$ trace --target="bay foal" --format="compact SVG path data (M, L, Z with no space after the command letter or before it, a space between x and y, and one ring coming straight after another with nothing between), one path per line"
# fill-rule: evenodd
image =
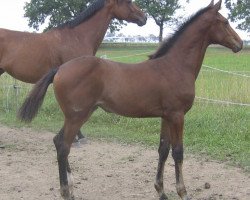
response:
M53 139L57 150L60 179L61 193L65 200L73 199L73 190L70 175L71 171L68 161L68 157L73 139L82 125L86 122L94 110L98 107L100 107L109 112L113 112L128 117L161 117L162 121L160 138L159 153L159 160L155 183L155 187L161 200L167 199L163 185L163 181L164 165L169 153L170 147L172 147L172 156L175 162L176 184L177 193L182 200L189 200L184 183L182 171L183 155L183 138L184 116L192 106L195 95L195 81L199 73L207 47L211 44L219 44L229 48L234 52L241 51L243 43L237 34L230 26L228 22L219 12L221 5L221 0L216 4L212 1L209 6L199 11L181 26L177 32L170 38L164 41L157 51L147 61L136 64L127 64L114 62L90 56L78 58L63 64L60 68L50 72L42 79L38 82L24 104L20 111L19 116L23 121L30 121L36 114L41 104L49 84L53 82L55 94L58 102L65 116L64 125L59 134Z

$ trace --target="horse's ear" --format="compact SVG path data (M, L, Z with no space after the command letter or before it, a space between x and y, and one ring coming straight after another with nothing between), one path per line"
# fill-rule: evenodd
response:
M220 1L214 5L214 9L217 11L219 11L221 8L222 0L218 0Z
M214 0L212 0L208 6L209 7L213 7L214 5Z

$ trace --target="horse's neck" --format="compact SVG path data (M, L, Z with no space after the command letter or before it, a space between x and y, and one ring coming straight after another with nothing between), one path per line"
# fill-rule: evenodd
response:
M194 52L194 55L197 55L197 60L196 65L194 62L193 68L195 76L195 80L197 78L201 68L203 62L207 47L208 47L209 43L207 41L203 41L203 44L202 42L201 47L196 49L196 52Z
M189 40L191 41L187 41L187 45L185 48L185 46L182 48L187 50L185 51L180 51L180 54L184 55L182 56L181 56L183 60L183 63L185 63L183 67L189 68L188 69L189 71L194 74L196 80L196 78L197 78L201 68L207 48L209 44L207 40L202 36L200 34L200 37L198 37L192 41L192 39ZM185 65L186 63L186 67Z
M206 50L209 44L206 34L201 31L197 31L194 29L189 32L183 33L183 34L175 44L170 51L171 57L176 57L177 55L178 59L177 63L178 67L183 68L183 71L188 71L194 75L196 79L198 75L205 55Z
M96 52L100 45L105 35L108 28L109 24L112 19L112 16L108 10L105 7L100 10L96 12L93 16L73 29L71 29L73 33L77 38L79 43L78 45L82 44L82 48L85 48L85 51L94 55L96 54Z

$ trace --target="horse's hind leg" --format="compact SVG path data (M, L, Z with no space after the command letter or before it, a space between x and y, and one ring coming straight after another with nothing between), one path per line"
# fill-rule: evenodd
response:
M159 155L158 167L157 172L155 184L155 188L157 191L160 197L160 200L164 200L168 198L167 197L164 191L163 179L163 175L164 171L165 162L167 159L169 153L170 147L170 135L169 137L170 131L166 120L162 119L162 123L160 139L160 143L158 151Z
M72 178L70 166L68 160L68 156L70 152L70 148L73 141L81 125L75 124L65 124L64 128L61 130L59 134L54 137L54 143L57 151L57 155L59 171L60 185L60 189L62 197L66 200L72 200L74 199L73 190L73 176Z
M76 115L78 116L72 119L65 119L64 126L60 133L54 137L54 143L57 151L57 155L59 171L60 185L60 189L62 197L66 200L72 200L74 199L73 190L73 178L68 160L68 156L70 152L70 148L74 139L81 127L84 121L86 121L89 115L89 113L85 114L87 115Z

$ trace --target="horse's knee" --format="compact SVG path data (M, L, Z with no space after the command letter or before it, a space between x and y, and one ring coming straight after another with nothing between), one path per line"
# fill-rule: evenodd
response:
M166 160L168 156L170 148L170 146L168 142L169 141L166 141L162 139L161 138L159 149L158 147L158 152L161 160Z
M179 145L174 147L173 146L172 152L172 156L175 162L180 163L183 161L183 154L184 150L183 149L183 145Z
M183 161L183 145L178 145L175 147L173 147L172 152L172 156L174 160L174 161L179 163Z

